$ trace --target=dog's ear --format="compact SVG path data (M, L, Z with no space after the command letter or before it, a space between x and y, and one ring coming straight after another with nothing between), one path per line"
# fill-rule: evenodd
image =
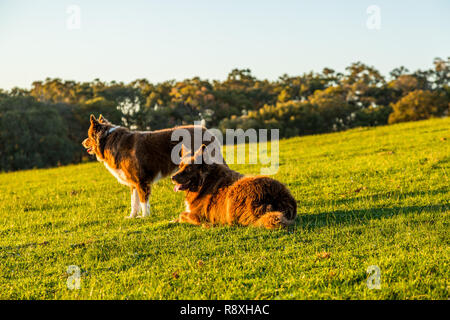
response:
M207 146L205 144L201 144L203 145L195 152L194 157L197 161L196 162L202 158L203 158L203 161L206 162L206 157L208 157Z
M181 149L181 157L183 158L189 155L190 155L190 150L186 147L184 146L186 145L182 144Z
M108 121L101 113L98 120L98 121L103 124L111 124L110 121Z
M95 117L95 116L91 114L90 119L91 125L94 131L98 131L102 125Z

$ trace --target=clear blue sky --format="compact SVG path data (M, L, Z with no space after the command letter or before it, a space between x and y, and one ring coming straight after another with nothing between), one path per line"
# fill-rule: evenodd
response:
M433 58L450 56L450 0L404 1L351 0L343 1L277 1L229 0L225 1L169 0L152 1L18 0L0 0L0 88L9 89L15 86L29 88L33 81L53 77L81 81L89 81L95 78L128 82L138 78L146 78L153 82L175 79L180 80L195 76L210 79L224 79L232 68L250 68L256 77L274 80L284 73L295 75L313 70L319 71L326 66L342 72L351 62L362 61L377 68L386 76L392 68L403 65L412 70L428 68L432 65ZM81 8L81 30L66 29L67 8L72 3ZM378 5L381 10L381 30L369 30L366 26L367 15L366 10L369 5Z

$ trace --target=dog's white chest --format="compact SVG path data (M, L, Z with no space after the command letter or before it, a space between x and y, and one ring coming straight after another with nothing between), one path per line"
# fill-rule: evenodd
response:
M105 166L110 172L118 181L120 183L128 186L130 185L127 181L127 179L123 171L119 169L114 169L109 166L106 162L103 162Z

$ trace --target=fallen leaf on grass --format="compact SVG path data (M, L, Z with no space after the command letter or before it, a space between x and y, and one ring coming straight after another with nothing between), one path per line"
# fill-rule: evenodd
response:
M333 270L330 270L328 274L329 279L330 278L334 278L337 274L337 272Z
M355 193L359 193L360 191L368 189L365 187L361 187L359 188L354 191Z
M378 155L391 155L395 154L395 152L390 150L391 151L383 151L378 153Z
M331 257L331 254L328 252L324 252L326 251L322 252L316 254L317 258L322 259L327 259Z

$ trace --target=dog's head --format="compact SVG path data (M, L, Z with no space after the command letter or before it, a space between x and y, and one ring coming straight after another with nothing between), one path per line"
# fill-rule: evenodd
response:
M99 141L101 136L111 127L111 123L107 120L101 115L97 121L94 115L90 115L90 126L88 132L88 136L82 143L83 146L87 151L90 155L99 154Z
M171 176L172 181L175 185L174 190L179 191L183 190L196 191L202 186L206 178L210 172L214 165L207 164L206 158L208 157L207 147L203 144L193 155L182 145L182 158L179 167L178 171Z

